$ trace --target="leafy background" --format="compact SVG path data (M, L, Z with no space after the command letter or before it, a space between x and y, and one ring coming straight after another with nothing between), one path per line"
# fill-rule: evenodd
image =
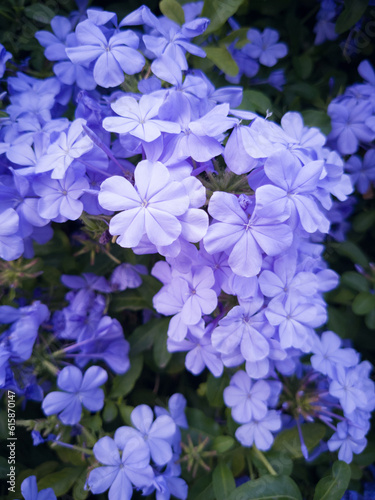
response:
M77 438L90 448L100 436L128 423L132 407L140 403L165 405L172 392L182 392L188 400L189 431L183 435L183 441L192 440L194 447L204 440L203 454L210 471L198 468L195 478L183 462L184 476L189 485L189 500L238 500L272 498L279 499L340 500L346 490L363 491L363 486L373 478L368 468L375 460L375 424L369 436L368 448L349 465L335 460L335 455L326 451L309 464L302 458L297 431L291 428L279 434L271 451L265 454L268 465L253 451L242 448L233 438L236 426L223 402L222 393L229 380L225 375L219 380L205 373L197 378L184 370L183 355L168 353L165 346L168 319L156 318L142 326L144 311L152 309L152 297L161 286L153 277L146 277L141 288L116 294L109 303L109 314L120 319L132 348L131 369L124 375L113 377L107 387L106 404L100 415L86 416L82 421L87 433ZM242 107L263 114L272 110L272 119L278 121L286 111L301 111L307 125L320 127L325 134L330 131L330 122L326 112L328 104L349 85L359 80L357 69L359 62L374 56L374 40L366 26L375 21L375 9L365 0L347 0L336 25L338 40L314 47L314 26L319 3L313 0L205 0L203 14L212 20L209 30L197 41L205 44L208 57L204 60L190 56L189 65L203 70L216 86L227 86L223 72L235 76L237 68L226 47L234 40L226 20L232 15L243 27L236 34L239 44L243 43L248 27L278 29L281 41L288 44L289 53L276 67L285 69L286 83L282 92L267 85L251 85L245 77L241 83L245 90ZM346 241L339 243L327 236L325 257L331 267L340 274L340 286L325 296L329 306L328 327L345 339L350 339L365 359L375 364L375 255L375 209L374 194L371 190L363 196L357 194L357 202ZM116 265L96 241L103 229L96 221L82 220L56 227L54 238L44 246L36 248L36 258L27 277L20 278L20 269L28 262L22 261L0 266L1 299L4 304L11 303L15 295L30 300L37 292L52 310L62 307L66 290L60 284L60 274L76 274L85 271L108 275ZM0 41L14 56L14 61L30 75L44 78L52 75L51 64L43 58L43 50L33 36L36 30L47 29L49 21L56 15L66 15L77 7L69 0L52 0L41 2L30 0L2 0L0 7ZM26 424L17 429L17 486L30 474L37 475L39 488L54 487L56 494L65 499L83 500L92 497L83 487L92 458L72 450L41 445L34 448ZM144 1L157 14L162 13L178 21L182 20L178 0ZM139 1L111 2L97 0L90 4L118 13L119 19L139 6ZM303 432L308 449L312 450L327 433L321 424L305 424ZM110 252L115 259L152 266L155 257L136 257L130 252L112 244ZM28 402L26 410L20 401L16 418L31 421L30 428L43 416L39 405ZM36 368L42 377L49 378L45 368L46 354L41 350L36 355ZM0 415L0 439L7 438L5 415L3 410ZM8 469L5 457L0 457L0 477L5 480ZM269 70L263 69L258 77L266 78ZM7 490L4 481L0 493L6 496ZM63 438L69 439L69 430L62 430ZM250 477L255 480L239 484ZM19 489L14 498L21 498Z

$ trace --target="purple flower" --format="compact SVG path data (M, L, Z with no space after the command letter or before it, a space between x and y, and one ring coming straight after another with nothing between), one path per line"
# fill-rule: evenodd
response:
M340 403L345 413L350 414L357 408L365 408L367 404L367 398L366 394L362 388L362 381L358 371L354 368L345 369L340 363L336 368L335 372L336 376L329 386L329 393L340 400Z
M138 47L138 37L131 31L118 32L109 38L108 40L101 29L88 19L79 24L76 29L76 36L80 46L67 48L66 53L73 63L87 65L95 60L93 75L97 84L105 88L114 87L120 85L124 79L124 73L131 75L140 72L145 63L144 57L135 49Z
M122 291L128 288L135 288L139 287L142 283L142 279L140 275L144 275L147 274L147 268L142 265L132 265L128 263L124 263L117 267L116 267L111 276L110 281L111 286L113 291Z
M133 437L137 437L143 439L149 449L152 460L158 465L165 465L172 459L173 453L171 445L177 429L173 419L168 415L160 415L154 421L154 416L150 407L146 405L139 405L131 412L131 420L134 428L125 426L120 428L116 431L117 436L122 442L126 442Z
M171 58L179 65L182 70L187 70L188 67L185 55L186 51L200 57L206 57L204 50L191 43L190 39L202 34L206 29L209 23L209 19L203 18L195 19L185 23L181 27L176 23L166 18L158 18L154 16L148 7L143 6L138 9L124 18L120 23L120 27L130 25L145 24L153 28L152 34L143 36L144 43L147 49L157 57L165 55Z
M51 175L52 179L63 179L66 172L69 167L75 159L79 158L84 154L91 150L93 146L91 139L84 133L82 126L86 122L82 119L78 119L71 123L68 132L62 132L56 141L51 144L45 154L41 157L36 165L36 173L47 172L51 170L53 171Z
M365 448L367 444L367 441L364 437L358 438L353 437L351 427L345 422L340 422L337 426L337 430L329 440L327 444L330 451L335 451L339 448L338 459L346 462L350 464L353 458L353 453L358 454L362 452Z
M77 367L71 366L67 366L61 370L58 376L57 385L62 392L57 391L49 393L45 398L42 404L42 408L46 415L50 415L58 413L61 421L66 425L74 425L78 423L81 417L82 409L82 405L90 411L94 412L98 411L103 407L104 399L104 392L99 387L107 381L108 376L105 370L96 366L91 366L82 377L82 372Z
M279 326L280 345L284 349L291 347L299 348L305 350L311 345L313 331L312 326L320 326L316 324L317 318L317 311L315 306L305 300L301 300L300 296L291 295L284 303L277 299L272 300L265 311L266 316L271 325Z
M166 315L175 314L170 323L168 335L178 341L183 339L187 335L187 330L193 326L199 327L202 315L209 314L216 308L217 302L217 297L216 293L212 288L214 285L214 276L211 268L204 266L194 266L189 274L175 276L171 283L162 288L154 297L153 301L154 305L158 312ZM200 338L203 334L203 330L199 336Z
M35 36L41 45L46 49L44 53L45 57L50 61L54 61L68 59L65 50L65 45L67 37L72 30L72 26L69 20L62 16L55 16L50 22L53 33L46 31L39 31L35 33Z
M320 9L317 15L317 22L313 30L316 35L314 43L315 45L319 45L323 43L327 40L334 40L339 36L335 31L335 19L338 14L338 9L333 1L326 1L321 3Z
M16 211L12 208L8 208L0 213L0 258L9 261L17 259L21 256L24 250L24 246L22 238L17 234L19 227L19 217Z
M172 120L178 122L181 128L181 133L170 137L168 144L169 153L170 157L177 161L191 157L198 162L203 162L208 161L222 153L223 149L218 139L222 133L237 124L238 120L227 116L229 112L229 104L221 104L216 106L203 116L197 119L193 119L192 114L192 109L188 98L182 92L173 92L159 110L159 117L165 120Z
M112 290L106 279L102 276L98 276L92 273L82 273L82 276L62 275L61 280L65 286L74 290L79 290L84 289L88 291L99 291L104 293L108 293Z
M371 102L366 101L358 102L353 98L338 102L333 101L328 107L328 113L331 118L332 130L327 139L334 141L340 154L352 154L357 152L360 142L371 142L375 136L375 132L365 125L366 119L371 117L373 113L373 107Z
M345 170L349 174L353 184L361 194L365 194L369 189L372 184L375 180L375 149L371 149L365 153L363 160L362 160L357 156L352 156L347 162L345 166Z
M230 386L224 389L224 401L227 406L232 408L232 416L235 421L242 424L247 423L253 420L260 420L266 415L268 410L266 402L270 395L270 388L266 381L262 380L258 381L253 384L251 378L243 371L238 371L231 379Z
M91 471L88 478L87 483L92 493L97 494L102 493L109 489L109 498L112 500L130 500L133 493L132 483L136 488L141 488L147 486L153 481L154 475L153 471L149 463L150 458L149 449L145 442L141 438L137 437L124 441L121 437L121 427L116 431L113 439L107 436L102 438L95 444L93 449L96 459L104 465ZM120 450L122 451L121 457Z
M191 333L188 334L186 339L180 341L176 340L172 337L168 338L167 345L169 352L174 352L189 351L185 359L185 368L195 375L199 374L206 368L216 377L220 377L223 372L223 361L221 360L220 353L212 346L211 339L211 326L209 325L204 332L203 336L196 336Z
M235 435L237 439L243 446L250 447L254 442L258 449L265 451L271 448L274 439L272 433L279 430L281 427L281 419L279 413L274 410L270 410L262 419L254 420L249 423L242 425L236 430Z
M25 500L56 500L56 496L52 488L49 488L42 490L39 493L38 490L36 476L30 476L23 480L21 487L21 492Z
M0 44L0 78L2 78L5 72L6 68L6 62L10 59L12 58L12 54L8 52L2 44Z
M156 406L154 410L157 417L164 415L170 415L178 427L186 429L188 428L188 423L185 414L185 409L187 403L185 397L181 394L177 393L172 395L169 399L168 403L168 407L169 411L161 407Z
M204 239L204 246L209 254L226 250L229 255L228 262L233 272L241 276L252 277L259 273L261 267L263 250L267 255L276 255L288 248L292 242L292 234L289 227L279 223L274 219L265 218L259 215L256 208L251 216L242 209L238 199L235 195L222 192L215 192L211 198L208 209L209 213L217 222L211 224Z
M311 195L316 189L319 180L323 170L323 161L318 161L310 162L302 167L299 162L291 153L284 151L272 155L265 163L264 170L267 176L275 185L270 185L267 184L257 189L256 196L259 215L266 217L291 217L293 226L299 221L305 231L312 233L319 229L322 232L328 232L329 226L329 222L324 216L316 204Z
M283 43L277 43L279 39L278 31L266 28L262 34L258 29L251 28L247 34L247 38L251 42L242 49L246 54L254 59L259 59L259 62L264 65L270 67L274 66L279 58L284 58L287 54L287 46Z
M134 247L139 244L142 237L146 234L152 244L166 246L176 240L181 233L182 227L176 216L182 215L187 211L189 204L189 198L182 183L175 181L171 182L168 170L162 163L145 160L139 163L135 171L135 187L123 177L113 176L102 183L99 195L99 203L107 210L122 211L111 219L109 230L111 234L119 235L117 242L124 247Z
M41 197L38 202L38 211L40 216L46 219L56 220L63 223L66 219L73 220L78 219L82 213L83 209L83 204L79 199L82 195L84 190L89 188L88 181L82 177L77 178L74 171L69 170L63 179L59 180L52 179L45 175L36 178L33 184L34 192Z
M215 328L212 334L212 345L220 352L228 355L240 346L241 353L245 360L253 362L259 361L265 358L269 353L269 343L266 336L270 337L273 333L273 328L268 325L265 317L263 311L258 312L263 302L262 299L257 298L252 301L245 302L240 306L233 307L225 317L219 321L219 326Z
M312 296L317 292L318 282L316 275L311 272L296 272L297 257L292 253L288 253L275 259L273 266L273 271L267 269L262 272L259 277L259 286L263 294L268 297L274 297L283 300L291 294L299 294L303 296Z
M359 354L352 348L341 349L341 340L334 332L326 331L322 333L321 338L317 337L312 347L313 356L311 358L311 363L314 369L334 379L336 367L340 365L347 368L357 365L359 361Z
M126 96L119 99L110 105L118 116L104 118L103 127L110 132L115 132L121 134L128 134L147 142L151 142L160 137L161 132L165 132L174 134L178 134L181 129L179 124L174 122L157 119L158 112L162 102L161 100L149 95L143 95L138 103L133 97Z
M0 181L0 210L8 208L12 208L17 212L19 219L19 233L24 239L33 233L34 227L42 227L47 225L49 221L40 217L37 210L38 200L31 188L30 184L27 178L16 170L11 169L14 176L4 176Z

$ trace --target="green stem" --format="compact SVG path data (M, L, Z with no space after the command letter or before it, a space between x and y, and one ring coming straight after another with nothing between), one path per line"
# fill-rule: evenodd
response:
M264 465L268 471L271 475L276 476L277 474L275 470L269 462L263 453L257 448L255 444L254 443L252 449L254 453Z
M57 376L59 372L59 369L54 365L50 362L46 360L43 360L42 363L43 367L44 367L51 373L55 376Z
M52 449L53 448L57 446L60 446L75 450L75 451L86 454L87 455L93 455L93 450L85 448L75 445L69 445L65 446L61 443L56 442L51 445Z
M248 466L249 473L250 475L250 479L253 480L255 479L255 476L253 464L249 453L246 453L246 458Z

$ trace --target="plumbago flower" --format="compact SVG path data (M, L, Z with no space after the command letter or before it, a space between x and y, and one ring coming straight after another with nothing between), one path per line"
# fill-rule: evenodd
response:
M77 367L71 366L67 366L60 371L57 380L57 385L62 392L58 391L52 392L47 395L43 401L42 408L46 415L58 414L61 421L67 425L73 425L78 423L81 417L82 409L82 405L89 410L94 412L98 411L103 407L104 401L104 392L99 387L107 381L108 376L106 371L100 367L94 366L90 367L83 376L81 372Z
M78 24L75 32L78 43L76 47L68 47L66 50L67 55L74 64L80 64L87 67L91 63L95 61L93 72L93 77L97 84L105 88L115 87L121 84L124 79L124 73L131 75L140 72L145 63L144 57L137 51L139 40L135 33L130 30L118 32L107 38L104 32L90 20L86 20Z
M38 492L36 476L30 476L23 480L21 487L21 492L23 496L24 500L56 500L56 496L52 488L44 489Z
M187 486L184 480L177 477L180 473L180 467L175 463L181 450L179 449L180 435L177 426L186 427L186 420L183 414L185 403L181 395L176 394L170 398L170 414L162 408L158 408L158 415L155 420L151 408L146 405L137 406L131 413L131 420L134 427L123 426L117 429L113 439L107 436L100 439L94 446L93 451L96 459L104 465L91 471L87 480L87 484L93 494L99 494L109 489L109 498L113 500L127 500L132 497L133 487L142 488L145 494L150 494L156 490L157 498L170 498L171 493L181 500L185 500L187 496ZM165 496L159 497L159 492L163 492Z
M238 198L232 194L220 192L215 192L210 200L208 210L215 222L211 224L204 239L205 248L210 255L220 251L226 251L229 255L228 262L233 272L241 276L250 277L257 275L261 269L263 253L274 256L279 254L291 245L293 237L290 228L275 217L271 218L262 216L256 204L252 214L250 212L250 205L243 209ZM285 220L284 214L281 220Z
M131 135L147 142L151 142L161 136L161 132L176 134L180 132L180 126L176 123L155 118L158 114L162 101L152 96L144 95L138 102L132 97L123 97L111 105L112 108L118 116L105 118L103 122L103 127L108 131L123 134L129 133Z
M134 247L139 244L143 236L147 236L150 242L155 245L166 246L172 244L180 235L183 228L178 216L183 216L189 209L189 198L186 188L181 182L171 181L168 169L160 162L152 162L146 159L138 164L135 170L135 183L134 187L127 179L117 176L113 176L102 183L99 195L99 202L103 208L121 212L113 217L110 222L109 230L112 235L119 235L118 242L122 247Z
M108 255L115 264L100 274L62 275L61 283L68 288L65 306L55 311L49 324L47 307L37 302L17 310L8 306L0 309L0 388L13 390L29 399L40 401L46 416L57 415L42 422L76 427L61 432L82 444L82 405L91 413L104 407L103 386L111 370L116 384L129 369L139 347L137 330L127 342L127 318L132 315L146 324L140 344L156 335L155 344L166 340L157 327L169 316L166 350L185 353L185 368L195 376L210 371L208 389L213 377L229 377L222 398L238 427L226 426L243 446L269 450L286 417L300 416L296 423L320 421L334 431L326 446L347 463L364 449L375 404L375 385L370 377L371 366L333 332L315 333L328 319L323 294L337 286L338 277L323 260L325 235L335 236L329 222L343 223L346 213L342 207L354 183L360 193L370 193L374 178L375 74L368 61L361 64L358 71L367 82L348 89L328 107L333 129L327 138L318 128L305 126L301 113L287 112L278 123L241 109L242 87L216 88L203 72L188 66L187 54L204 57L204 50L190 41L205 32L209 19L199 18L204 2L187 3L179 11L181 26L163 16L156 18L145 5L125 17L118 26L115 13L95 10L84 12L87 0L79 0L80 11L69 19L58 16L51 21L52 34L46 31L36 34L49 60L56 61L53 78L41 80L20 73L8 79L9 104L0 132L0 258L11 260L31 255L32 240L42 243L51 237L50 223L69 223L92 252L103 251L97 270ZM170 398L168 409L140 404L132 410L128 424L106 437L100 429L93 452L99 465L89 470L87 484L93 494L108 492L109 500L129 500L135 491L163 500L187 498L187 485L180 476L181 429L188 429L184 396L176 394ZM238 82L243 75L253 78L262 64L269 76L256 82L282 86L283 72L267 70L288 52L275 30L246 29L247 43L239 49L232 32L230 50L239 67ZM32 365L44 348L44 340L52 349L57 341L62 344L54 358L62 367L57 379L57 390L42 395L48 384L38 385L39 364ZM155 277L162 284L145 311L134 314L125 310L129 296L140 296ZM55 497L49 490L37 492L35 480L29 479L22 490L26 500L48 500ZM62 117L73 101L77 104L72 122ZM0 74L10 56L0 47ZM62 264L75 272L83 252L78 249L79 261ZM44 441L39 428L34 430L35 443ZM137 263L155 263L149 278L146 267ZM130 395L129 404L139 400L142 391ZM109 245L113 234L118 244L132 252ZM153 368L155 359L145 356L147 369ZM75 446L48 436L56 445ZM301 434L301 450L307 458L308 452ZM32 292L26 286L19 303ZM5 263L0 279L12 268ZM156 397L166 397L167 384ZM344 161L340 155L360 153ZM173 365L173 383L180 376ZM228 414L216 408L220 420ZM45 285L34 293L47 294ZM140 26L136 33L124 27ZM232 17L228 24L237 29Z

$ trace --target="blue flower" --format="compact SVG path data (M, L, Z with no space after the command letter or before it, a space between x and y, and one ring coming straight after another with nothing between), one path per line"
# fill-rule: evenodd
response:
M254 442L258 449L265 451L271 448L274 439L272 433L279 430L281 427L281 421L280 414L274 410L270 410L264 417L258 420L254 420L241 426L236 430L235 435L242 445L248 447L252 446Z
M115 132L121 134L129 134L147 142L153 141L159 137L162 132L178 134L181 129L179 124L174 122L157 119L159 109L163 101L152 96L145 95L138 101L132 97L126 96L119 99L111 105L112 108L118 116L104 118L103 127L110 132Z
M133 489L132 484L139 489L150 485L154 478L154 474L149 462L150 458L149 449L145 442L140 437L134 437L125 441L119 436L121 428L116 431L113 439L107 436L102 438L95 444L93 449L96 459L104 465L95 469L90 472L87 483L92 493L97 494L102 493L109 489L109 500L128 500L132 497Z
M150 407L146 405L139 405L131 412L131 420L134 428L128 427L122 427L117 430L118 437L124 442L126 442L133 437L142 437L150 451L150 455L153 461L158 465L165 465L171 460L173 455L172 446L173 441L176 431L176 425L169 415L160 415L154 421L154 416Z
M90 367L83 377L81 372L77 367L71 366L67 366L58 374L57 385L62 392L56 391L49 393L45 398L42 404L42 408L46 415L50 415L58 413L61 421L66 425L74 425L78 423L81 417L82 405L89 410L93 412L99 411L103 407L104 397L103 390L98 388L106 382L108 376L106 371L99 367L95 366Z
M6 62L10 59L12 58L12 54L8 52L2 44L0 44L0 78L2 78L6 69Z
M182 215L187 211L189 204L189 198L185 188L182 183L170 180L170 176L167 169L162 163L145 160L139 163L135 171L135 187L123 177L113 176L102 183L98 201L105 209L122 211L111 219L109 231L114 235L120 235L117 241L122 247L133 247L139 244L142 237L146 234L150 241L156 245L168 245L177 239L183 229L176 216Z
M277 63L277 59L285 57L287 54L287 46L283 43L278 43L279 36L278 31L266 28L263 33L256 29L252 28L247 32L247 37L250 42L251 43L244 46L243 50L246 54L254 59L259 59L260 63L266 66L271 67Z
M116 33L107 40L102 30L92 22L89 19L79 24L76 29L76 37L80 45L76 47L70 47L66 49L66 53L73 63L86 66L95 61L93 72L93 76L97 84L105 88L114 87L120 85L124 79L124 73L131 75L140 72L145 63L144 57L135 49L138 47L138 37L130 30Z
M52 488L49 488L42 490L39 493L38 490L36 476L29 476L22 482L21 487L21 492L25 500L56 500L56 496Z
M251 378L244 371L240 370L231 378L230 385L224 389L223 397L226 405L232 408L232 416L235 421L239 423L247 423L253 420L257 420L261 419L266 415L268 410L267 405L267 401L271 393L270 388L267 382L263 380L259 380L253 384Z
M62 222L66 221L67 219L74 220L78 219L82 213L83 209L83 204L79 199L83 194L84 190L89 188L88 181L83 177L77 175L70 168L63 179L59 180L52 179L47 175L40 176L35 179L33 186L35 193L40 196L38 203L38 211L40 216L44 218Z
M338 459L346 462L350 464L353 458L353 453L358 454L362 452L367 445L367 441L364 437L360 438L356 438L352 435L350 426L348 426L347 422L340 422L337 426L337 430L329 440L328 443L328 447L330 451L335 451L339 448Z

